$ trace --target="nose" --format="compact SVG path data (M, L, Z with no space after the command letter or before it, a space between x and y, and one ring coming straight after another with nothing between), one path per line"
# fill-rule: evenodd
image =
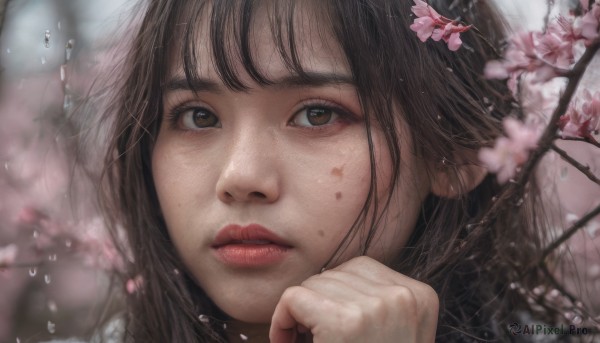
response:
M260 135L248 132L238 135L232 141L225 155L225 163L216 185L217 197L226 204L255 202L260 203L271 203L277 201L280 195L280 180L278 170L276 165L278 157L273 148L275 143L270 135Z

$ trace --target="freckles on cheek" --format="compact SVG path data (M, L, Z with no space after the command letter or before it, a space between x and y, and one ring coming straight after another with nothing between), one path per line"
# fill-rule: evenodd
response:
M336 192L335 195L336 200L340 200L342 197L342 192Z
M343 165L340 167L334 167L331 171L331 175L338 177L339 179L343 179L343 173L344 167Z

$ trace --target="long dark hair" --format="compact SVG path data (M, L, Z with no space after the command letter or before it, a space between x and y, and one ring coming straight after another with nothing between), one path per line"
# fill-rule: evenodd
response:
M504 39L504 26L489 1L429 1L443 16L461 20L478 28L462 34L464 47L453 53L442 43L432 42L422 43L409 28L412 18L409 0L330 0L298 1L220 0L204 1L148 0L140 8L144 12L120 70L119 85L105 114L111 126L103 174L101 199L108 223L113 230L125 228L131 253L130 275L142 275L145 281L143 290L128 298L128 337L136 341L188 342L195 341L226 341L222 323L228 319L192 280L175 251L161 214L151 172L151 154L162 116L162 87L172 62L181 62L189 82L196 77L197 66L205 62L197 58L196 34L202 17L210 21L210 42L216 69L224 84L234 90L248 89L232 65L238 60L257 86L268 85L271 81L256 68L251 51L250 31L258 6L267 10L274 41L290 72L309 79L297 55L295 25L297 7L308 8L314 12L315 27L335 39L344 53L362 104L371 156L371 188L361 213L330 261L336 258L356 231L365 232L362 249L366 251L380 221L367 215L388 207L392 194L381 204L376 197L377 172L370 132L375 126L383 132L392 158L392 185L400 178L401 153L396 123L400 115L411 130L415 153L425 160L430 174L444 172L459 195L452 198L430 195L423 204L420 218L408 243L388 265L409 276L431 285L440 296L440 313L437 337L444 341L464 341L468 338L491 339L502 337L512 316L527 305L518 292L511 292L509 285L517 281L522 285L537 282L534 277L525 281L518 271L525 261L533 260L540 250L540 226L536 216L538 194L535 182L531 183L527 198L507 216L501 216L490 225L478 225L500 187L490 175L474 189L466 189L462 166L477 164L476 153L482 146L488 146L502 133L501 122L506 115L519 113L511 94L503 83L482 78L485 61L496 58Z

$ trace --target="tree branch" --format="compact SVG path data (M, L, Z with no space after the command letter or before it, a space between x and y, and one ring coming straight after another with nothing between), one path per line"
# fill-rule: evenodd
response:
M600 148L600 143L595 141L593 141L587 138L573 137L564 137L557 136L556 139L559 139L565 141L572 141L588 143L598 148Z
M567 112L568 106L576 91L585 71L597 52L600 48L600 38L596 38L588 47L583 55L573 68L570 74L568 83L555 109L547 126L542 134L538 144L538 148L532 151L529 159L524 165L518 175L516 180L507 185L498 197L497 201L495 202L479 224L479 228L492 223L506 203L510 203L511 199L516 197L520 198L529 179L538 163L551 147L556 137L556 133L558 129L558 119Z
M560 155L562 159L566 161L585 175L593 182L600 185L600 181L590 170L590 166L585 166L580 163L576 160L570 156L563 150L559 148L554 144L551 144L551 149Z
M558 238L545 248L540 259L532 267L543 265L546 258L557 248L566 241L572 236L580 229L584 227L588 222L596 216L600 214L600 205L599 205L577 221Z

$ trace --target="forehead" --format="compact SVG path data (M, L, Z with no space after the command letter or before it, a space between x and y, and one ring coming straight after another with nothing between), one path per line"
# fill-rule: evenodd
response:
M346 58L339 44L333 36L329 21L322 7L306 1L285 5L286 1L276 2L253 2L258 4L252 8L242 5L238 8L220 8L218 2L207 4L193 19L184 15L177 20L178 36L182 37L170 49L168 79L177 76L196 76L213 80L232 78L238 79L245 85L251 85L261 79L276 80L291 74L314 73L336 74L349 76L350 72Z

